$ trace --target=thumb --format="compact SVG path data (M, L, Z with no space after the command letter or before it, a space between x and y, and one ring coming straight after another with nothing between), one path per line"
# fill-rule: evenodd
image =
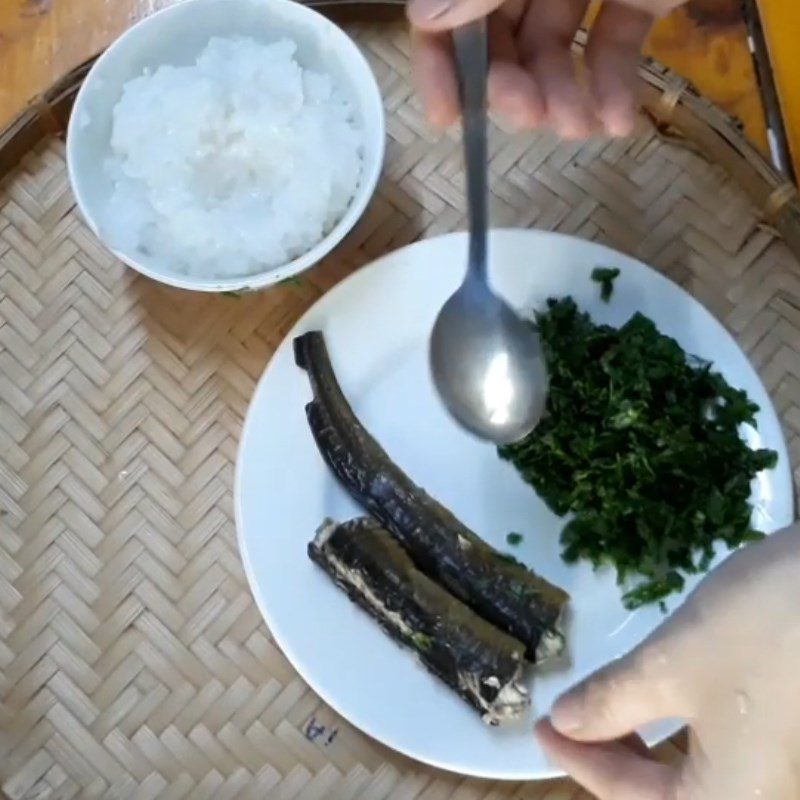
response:
M407 14L412 26L424 31L433 32L446 31L487 16L495 11L503 4L504 0L409 0L407 7Z
M601 800L664 800L677 797L675 792L679 774L677 769L657 762L646 754L642 754L638 746L631 746L623 741L588 744L574 741L559 735L546 720L538 722L535 733L549 760L566 772L588 791Z
M551 712L551 722L556 731L574 740L587 741L605 741L622 737L649 722L666 718L691 716L686 696L686 684L690 677L683 638L669 625L664 634L644 643L626 656L610 664L587 679L557 700Z

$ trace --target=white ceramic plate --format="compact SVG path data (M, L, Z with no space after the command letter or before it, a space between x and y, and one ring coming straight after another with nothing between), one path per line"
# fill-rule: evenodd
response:
M236 506L241 551L253 594L274 636L300 674L335 709L362 730L392 748L428 764L466 774L501 779L535 779L556 775L531 735L532 716L546 713L555 697L574 682L631 648L664 619L656 607L626 613L613 574L561 562L558 539L562 524L493 449L462 432L447 416L434 393L427 369L427 339L437 311L460 281L466 257L466 237L458 234L421 242L385 257L341 283L308 311L276 352L256 390L246 422L238 460ZM467 705L420 667L409 653L400 649L307 558L306 546L323 517L346 519L360 512L325 467L307 427L304 407L312 395L305 373L293 364L293 336L310 329L323 329L338 378L357 415L403 469L473 529L503 551L510 550L504 539L509 530L525 534L514 554L572 594L572 611L567 633L572 665L532 678L534 711L526 722L508 729L487 727ZM553 234L529 231L501 231L491 236L492 272L497 289L523 310L540 306L547 297L570 294L599 321L620 325L635 311L642 311L691 353L712 360L725 377L761 406L757 431L747 431L752 443L779 451L778 469L762 475L755 485L756 525L769 532L793 521L791 474L784 441L769 397L748 360L722 326L686 292L643 264L596 244ZM589 273L597 265L619 267L622 271L610 304L603 303ZM674 731L676 722L668 720L646 732L652 742Z

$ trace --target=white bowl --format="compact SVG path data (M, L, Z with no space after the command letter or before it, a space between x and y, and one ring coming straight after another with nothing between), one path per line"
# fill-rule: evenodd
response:
M385 118L380 94L373 72L355 43L338 27L322 15L291 0L186 0L148 17L127 31L101 56L90 71L76 99L67 134L67 165L76 201L89 227L119 259L146 276L173 286L202 291L239 291L266 287L309 268L331 251L358 221L374 192L382 166L385 138ZM178 66L191 64L213 36L245 36L267 43L286 37L297 43L297 58L302 66L328 73L348 94L364 132L363 168L359 186L343 217L326 236L311 249L289 263L253 274L222 278L190 276L139 252L121 252L110 245L104 233L104 212L112 193L112 183L104 165L111 152L110 143L113 110L122 93L124 84L147 69L169 64Z

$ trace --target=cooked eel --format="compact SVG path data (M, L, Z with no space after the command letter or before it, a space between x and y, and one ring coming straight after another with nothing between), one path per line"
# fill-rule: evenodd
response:
M420 570L447 589L485 619L523 643L529 660L539 662L562 651L563 639L558 623L568 595L511 558L500 553L484 541L417 485L396 465L356 418L336 379L322 334L316 330L294 339L296 363L308 373L315 398L306 408L309 425L322 456L351 496L397 538Z
M490 624L418 570L402 546L372 518L359 518L340 524L330 521L324 522L308 547L309 557L326 571L351 599L371 615L391 637L415 651L421 663L481 713L484 720L491 724L520 717L529 705L529 697L521 680L525 661L523 644Z

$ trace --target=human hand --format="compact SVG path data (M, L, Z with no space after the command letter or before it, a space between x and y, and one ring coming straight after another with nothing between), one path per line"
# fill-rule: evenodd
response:
M581 139L600 129L611 136L625 136L633 131L638 58L646 36L655 19L681 4L684 0L605 0L590 33L584 61L588 69L588 87L579 81L570 47L590 0L409 0L408 15L412 25L413 61L417 85L431 123L446 128L458 118L459 106L450 32L455 27L488 15L489 21L490 70L488 88L490 106L520 129L548 125L564 138Z
M794 800L800 796L800 605L797 600L800 583L800 526L794 526L736 554L708 576L667 623L629 655L607 667L562 697L554 706L551 721L539 722L536 733L549 757L601 800ZM691 733L689 754L678 768L658 764L628 734L649 721L678 716L688 721Z

